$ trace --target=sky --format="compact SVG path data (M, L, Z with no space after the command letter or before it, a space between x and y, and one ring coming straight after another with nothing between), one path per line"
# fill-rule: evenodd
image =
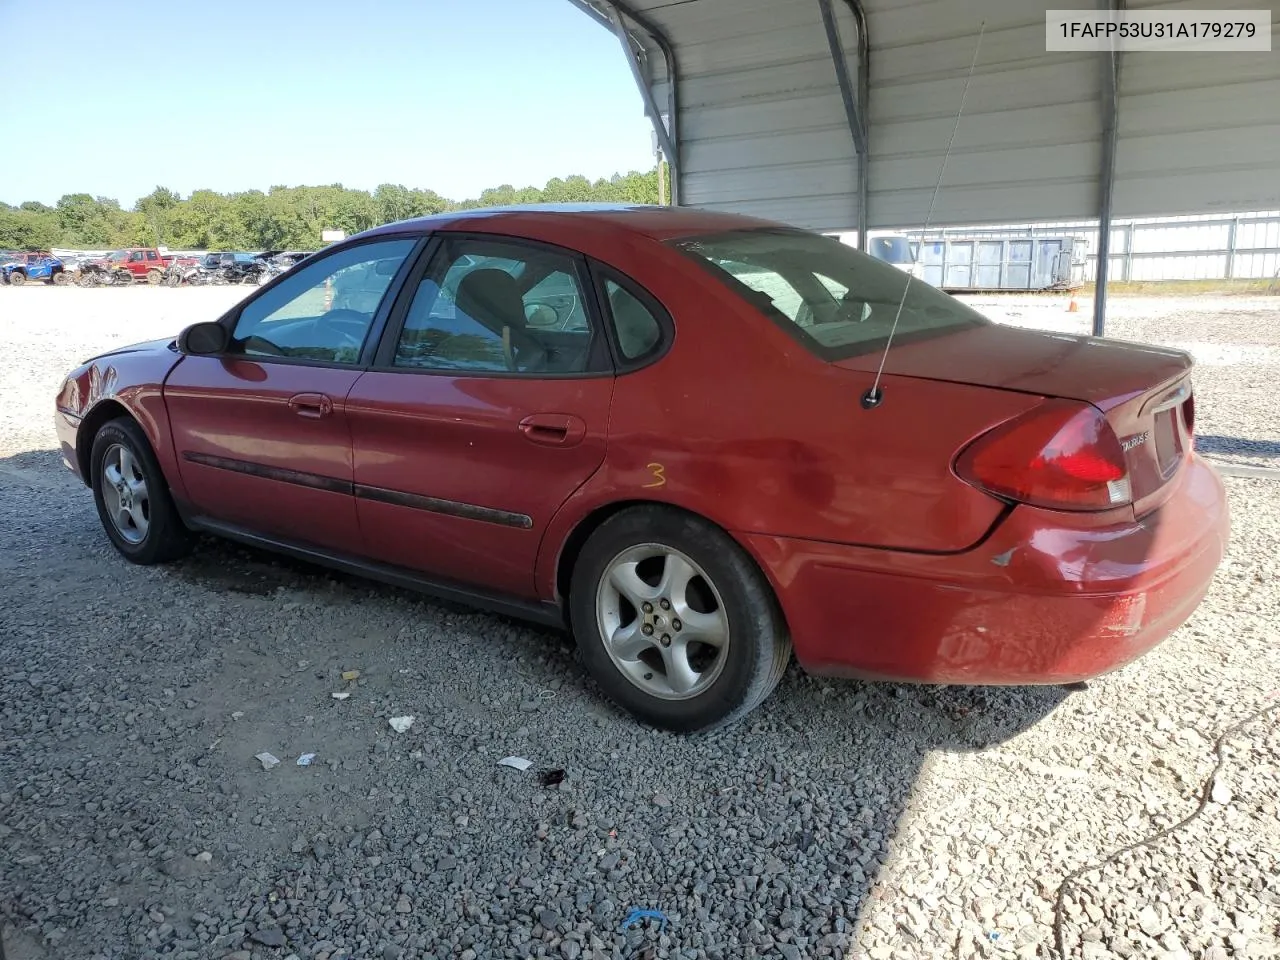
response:
M450 199L465 199L500 184L543 186L551 177L581 174L593 178L653 167L650 127L617 39L566 0L268 0L252 4L175 3L115 12L91 0L56 4L58 29L51 29L49 4L0 0L5 39L0 57L0 87L22 95L7 97L0 132L0 200L13 204L34 199L51 205L68 192L115 198L126 208L160 184L184 195L202 187L222 192L335 183L368 190L386 182L433 190Z

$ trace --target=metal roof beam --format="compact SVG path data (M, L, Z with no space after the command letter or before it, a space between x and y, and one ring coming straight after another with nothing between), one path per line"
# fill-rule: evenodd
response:
M663 31L623 0L569 0L577 7L599 24L615 32L621 44L657 139L669 165L671 180L671 201L674 206L680 203L682 166L680 154L678 89L679 73L675 50ZM633 33L628 29L627 20L632 23L652 41L664 58L668 88L667 123L664 124L641 60L632 45ZM601 10L597 4L603 5L607 12Z
M598 9L588 0L569 0L574 6L593 20L598 24L608 29L613 30L613 25L609 17Z

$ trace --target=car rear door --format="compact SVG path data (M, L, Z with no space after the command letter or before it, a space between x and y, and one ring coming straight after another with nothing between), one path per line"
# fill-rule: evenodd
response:
M437 578L477 585L495 594L535 598L534 568L541 537L556 509L599 468L604 458L614 375L583 259L572 252L522 241L450 236L439 243L405 287L371 369L360 377L346 399L353 440L356 507L368 554L374 558Z
M223 321L233 330L228 350L221 356L185 356L165 381L164 394L183 482L192 512L241 530L357 555L361 544L352 491L352 452L346 409L346 396L370 356L391 299L421 241L415 237L390 237L357 244L320 256L306 268L251 297ZM325 293L334 278L355 270L373 287L363 310L328 310Z

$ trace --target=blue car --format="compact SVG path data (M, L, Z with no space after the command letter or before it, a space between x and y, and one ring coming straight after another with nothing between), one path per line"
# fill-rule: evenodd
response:
M71 281L71 277L60 259L47 252L18 253L0 264L0 280L11 285L19 286L30 280L43 280L46 284L65 285Z

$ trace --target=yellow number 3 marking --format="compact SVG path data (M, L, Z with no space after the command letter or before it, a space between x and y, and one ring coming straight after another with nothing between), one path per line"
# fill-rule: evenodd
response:
M648 463L647 467L652 473L654 478L653 482L642 485L645 488L652 488L664 486L666 482L664 471L666 467L659 463Z

